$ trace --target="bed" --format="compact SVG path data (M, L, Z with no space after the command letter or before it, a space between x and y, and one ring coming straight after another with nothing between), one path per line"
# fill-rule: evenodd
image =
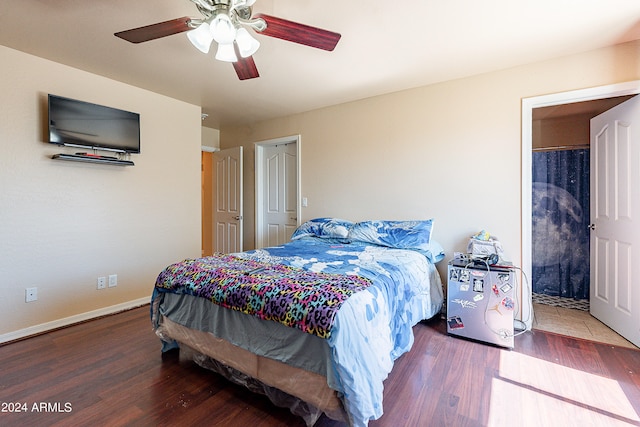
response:
M414 325L439 313L443 302L442 282L434 265L444 257L442 247L431 238L433 220L409 221L369 221L355 222L334 218L317 218L304 223L296 229L289 242L284 245L231 254L215 254L211 257L184 260L166 267L158 276L152 297L151 312L153 326L162 343L162 352L177 348L190 352L197 363L253 390L267 395L276 405L288 407L292 412L303 417L307 425L313 425L322 413L333 419L355 426L365 426L382 415L383 383L397 358L412 348Z

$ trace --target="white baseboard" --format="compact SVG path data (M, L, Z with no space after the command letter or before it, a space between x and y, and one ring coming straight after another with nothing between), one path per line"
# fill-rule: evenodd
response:
M151 296L142 298L80 314L37 325L12 332L0 335L0 344L27 337L34 335L41 334L52 330L104 316L143 306L150 303Z

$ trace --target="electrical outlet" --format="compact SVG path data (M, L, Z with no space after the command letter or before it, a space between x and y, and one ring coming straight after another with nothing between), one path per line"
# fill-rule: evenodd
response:
M108 276L109 281L108 282L108 287L116 287L117 285L117 274L113 274Z
M30 288L26 288L25 291L25 302L32 302L37 300L37 287L32 287Z
M98 290L107 288L106 287L106 277L102 276L103 277L98 277L97 282L97 288Z

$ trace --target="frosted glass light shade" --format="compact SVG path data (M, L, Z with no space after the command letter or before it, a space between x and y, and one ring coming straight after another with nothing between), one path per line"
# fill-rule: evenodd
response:
M242 28L237 29L236 38L240 55L244 58L251 56L257 51L260 46L259 41L254 38L245 28L241 27Z
M198 49L205 54L209 52L210 47L213 40L213 35L211 34L210 27L208 23L205 22L193 30L187 31L187 36L191 43Z
M227 44L231 43L235 40L236 34L236 29L228 15L221 13L214 18L211 23L211 32L213 35L213 39L219 44Z
M232 41L232 43L225 44L219 43L217 51L215 57L218 60L228 62L236 62L238 59L235 52L234 46Z

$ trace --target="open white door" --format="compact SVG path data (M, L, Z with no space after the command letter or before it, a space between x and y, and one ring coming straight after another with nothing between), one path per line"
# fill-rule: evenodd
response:
M299 223L299 136L295 136L256 143L256 243L257 247L277 246L287 242Z
M637 96L591 119L591 181L592 195L590 203L592 231L590 241L591 264L590 277L590 313L635 345L640 347L640 117L640 97Z
M242 251L243 207L242 199L243 195L243 178L242 146L215 152L213 164L214 190L213 200L214 208L214 229L215 241L214 248L215 252L228 253Z

